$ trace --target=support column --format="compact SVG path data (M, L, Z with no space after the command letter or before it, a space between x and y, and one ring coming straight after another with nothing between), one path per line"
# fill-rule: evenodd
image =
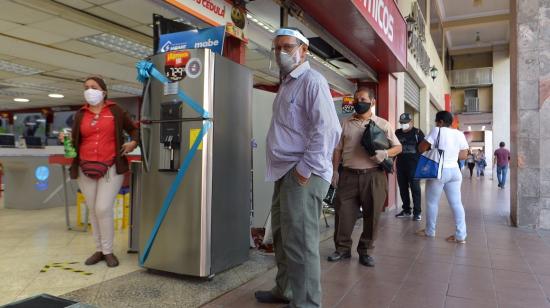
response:
M545 1L523 1L511 0L511 40L510 56L511 66L511 108L510 118L511 126L511 218L519 226L534 228L550 229L550 168L548 164L548 153L550 153L550 126L545 124L550 122L550 27L546 26L550 23L550 9Z
M390 122L392 129L396 130L397 116L397 100L398 96L397 83L397 78L392 74L384 73L379 75L379 81L378 86L376 111L378 116L384 118ZM385 207L391 207L397 206L397 187L395 173L393 174L388 174L388 198Z

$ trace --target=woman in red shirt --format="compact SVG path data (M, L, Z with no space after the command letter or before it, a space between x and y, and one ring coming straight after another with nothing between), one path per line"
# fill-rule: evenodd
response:
M85 261L85 265L92 265L104 260L110 268L118 266L119 262L113 252L114 226L114 201L121 187L124 177L129 168L125 155L135 149L138 144L138 130L126 112L112 101L107 100L107 88L105 83L100 77L88 77L84 83L84 97L87 103L75 113L72 135L72 141L78 155L73 161L71 168L71 178L76 179L85 198L89 210L91 223L97 251ZM123 130L131 136L131 141L124 143Z

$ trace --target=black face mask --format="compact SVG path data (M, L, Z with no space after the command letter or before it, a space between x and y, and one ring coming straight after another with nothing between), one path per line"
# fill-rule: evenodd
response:
M363 114L369 111L372 105L372 103L360 102L356 102L358 103L354 104L354 109L357 114Z

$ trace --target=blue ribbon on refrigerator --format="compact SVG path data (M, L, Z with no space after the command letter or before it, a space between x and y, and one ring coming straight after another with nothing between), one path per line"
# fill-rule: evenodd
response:
M165 75L158 71L150 61L142 60L136 63L137 75L137 80L143 83L149 78L153 77L159 81L164 84L170 83L169 79ZM180 88L177 94L181 99L185 103L191 108L197 112L200 116L206 119L210 117L208 112L204 109L190 97Z
M156 237L168 211L175 195L184 177L199 146L211 125L211 120L207 111L206 111L179 88L178 96L189 106L202 116L205 120L201 129L190 150L185 157L183 163L170 187L167 195L164 199L161 209L156 219L155 224L150 234L144 249L139 259L140 266L143 266L148 257ZM149 78L153 77L164 84L168 83L169 81L166 77L157 70L151 62L142 60L137 63L136 66L138 73L137 80L143 83Z

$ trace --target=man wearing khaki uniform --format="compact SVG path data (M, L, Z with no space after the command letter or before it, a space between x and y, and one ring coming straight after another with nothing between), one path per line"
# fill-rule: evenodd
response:
M363 231L357 247L360 264L367 266L374 266L374 259L368 255L368 249L372 249L376 234L378 220L387 196L387 177L385 173L378 165L385 159L389 157L394 157L401 152L402 147L389 122L372 114L375 103L374 93L369 89L359 89L355 94L354 108L355 112L352 116L344 120L342 126L342 135L333 155L333 163L334 173L332 182L337 188L335 209L336 208L334 239L336 251L328 257L328 261L337 261L351 257L351 251L352 243L351 236L360 206L363 211ZM385 132L391 147L387 150L377 150L375 155L371 157L360 143L366 126L371 120ZM341 175L337 172L340 161L344 162Z

